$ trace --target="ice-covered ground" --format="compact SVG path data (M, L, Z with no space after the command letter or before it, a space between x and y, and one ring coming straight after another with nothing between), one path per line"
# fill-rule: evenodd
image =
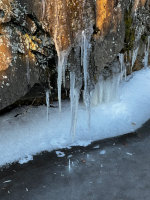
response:
M93 107L91 111L91 125L89 130L87 122L88 116L84 106L80 104L78 113L78 117L76 134L74 138L70 135L71 117L70 106L69 102L63 102L62 107L62 111L60 114L57 108L50 108L49 113L49 121L47 120L46 111L47 110L46 106L37 107L26 107L14 110L10 113L0 117L0 165L2 165L16 161L22 163L33 158L31 156L46 150L49 151L66 147L78 145L86 146L93 141L120 135L134 131L150 118L150 69L143 69L143 70L133 73L133 78L126 82L123 82L120 86L120 98L116 101L110 104L105 104Z

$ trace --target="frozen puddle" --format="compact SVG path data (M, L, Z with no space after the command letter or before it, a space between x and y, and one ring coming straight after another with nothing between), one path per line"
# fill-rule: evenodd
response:
M112 103L99 105L91 108L91 125L89 130L87 121L88 119L86 108L81 104L79 106L76 129L76 134L73 138L70 132L71 121L70 102L62 102L62 111L60 114L57 108L49 108L49 121L46 119L47 107L43 106L37 108L33 107L26 107L14 110L12 112L0 117L0 153L0 165L17 161L21 163L27 162L32 159L32 156L43 151L50 151L64 148L68 148L71 146L87 146L93 141L116 136L135 131L138 128L150 118L150 69L143 69L143 70L133 73L133 78L127 82L123 82L120 86L120 99ZM21 114L14 118L18 113Z

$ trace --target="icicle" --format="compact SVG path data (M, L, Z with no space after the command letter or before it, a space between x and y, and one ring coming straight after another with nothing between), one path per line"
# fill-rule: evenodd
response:
M82 36L81 51L81 62L83 66L84 76L84 101L86 108L88 112L88 123L90 127L90 103L91 105L90 100L90 93L88 87L88 83L89 75L88 71L89 63L89 54L90 44L86 36L85 31L82 31Z
M119 58L120 66L121 69L119 70L121 70L120 75L120 80L122 81L124 76L125 80L126 80L126 67L124 61L124 54L119 54Z
M105 103L109 103L117 100L118 98L118 92L119 88L120 80L121 73L113 73L112 77L104 78L103 75L100 75L99 80L94 89L91 95L91 103L92 105L96 105Z
M26 55L26 61L27 71L26 76L27 74L27 81L29 85L30 82L30 64L29 57L30 56Z
M81 44L81 66L83 66L83 62L84 52L84 31L82 31Z
M74 137L75 135L77 120L78 107L79 101L80 89L76 88L75 87L75 74L74 72L70 72L70 93L71 109L71 133Z
M147 48L145 45L145 55L143 60L144 66L146 69L148 66L149 55L150 41L150 36L148 37L148 41Z
M69 158L68 170L69 168L69 174L71 170L71 162Z
M67 61L69 52L69 50L67 51L63 51L58 53L58 78L57 82L58 88L58 92L59 108L60 113L61 111L61 92L62 80L64 84L65 87L65 73Z
M133 67L136 61L138 53L139 47L137 47L137 48L133 50L132 61L131 69L131 73L132 73Z
M67 61L70 50L70 48L66 49L68 50L62 51L60 50L59 45L61 44L58 44L58 33L59 21L58 17L59 19L58 4L56 7L55 14L57 17L56 23L56 27L54 35L54 39L55 47L57 52L58 58L58 80L57 78L58 93L59 109L60 113L61 111L61 91L62 81L64 84L65 87L65 73Z
M47 112L47 120L49 120L49 113L50 101L49 102L50 94L50 90L47 90L46 93L46 98Z
M124 69L124 54L119 54L119 58L121 70L121 80L122 82L124 72L123 67Z

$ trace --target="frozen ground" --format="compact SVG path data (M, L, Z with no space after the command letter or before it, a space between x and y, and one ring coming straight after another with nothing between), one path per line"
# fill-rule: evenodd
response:
M92 108L91 115L91 125L89 130L87 120L88 116L84 106L80 104L79 108L76 135L73 139L70 133L70 129L71 119L70 106L69 102L64 102L62 106L62 111L60 114L57 108L50 108L49 113L49 121L47 121L46 111L46 107L42 106L37 108L33 107L25 107L21 109L17 109L8 114L0 117L0 153L0 165L2 165L16 161L23 163L33 158L31 156L46 150L49 151L62 148L79 145L80 146L85 146L89 144L93 141L116 136L135 131L139 127L150 118L150 70L148 69L143 70L133 73L133 78L128 81L121 84L120 87L120 98L116 101L110 104L104 104Z
M149 154L150 150L150 120L134 133L103 141L99 141L87 147L74 147L68 150L63 149L61 154L58 152L45 153L34 157L34 160L23 165L15 164L0 171L0 199L5 200L80 200L150 200L150 175L149 170L150 162L150 158ZM60 157L62 153L66 155L64 157Z

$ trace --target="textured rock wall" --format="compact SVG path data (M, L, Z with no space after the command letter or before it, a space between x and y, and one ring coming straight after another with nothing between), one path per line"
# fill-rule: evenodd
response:
M143 67L143 60L145 48L147 44L147 36L150 35L150 0L95 0L37 0L0 0L0 110L15 102L17 100L26 94L35 83L39 83L48 82L49 74L51 75L51 84L54 90L58 89L56 85L57 80L56 75L57 56L56 52L63 51L70 47L73 48L80 37L83 30L87 29L91 26L93 28L93 32L91 40L92 50L90 64L90 71L91 79L95 83L100 73L111 74L111 67L113 62L118 62L118 54L122 51L125 55L125 59L126 65L130 67L132 61L131 56L134 49L138 46L140 46L138 56L134 66L134 70L137 70ZM131 73L129 69L127 73Z

